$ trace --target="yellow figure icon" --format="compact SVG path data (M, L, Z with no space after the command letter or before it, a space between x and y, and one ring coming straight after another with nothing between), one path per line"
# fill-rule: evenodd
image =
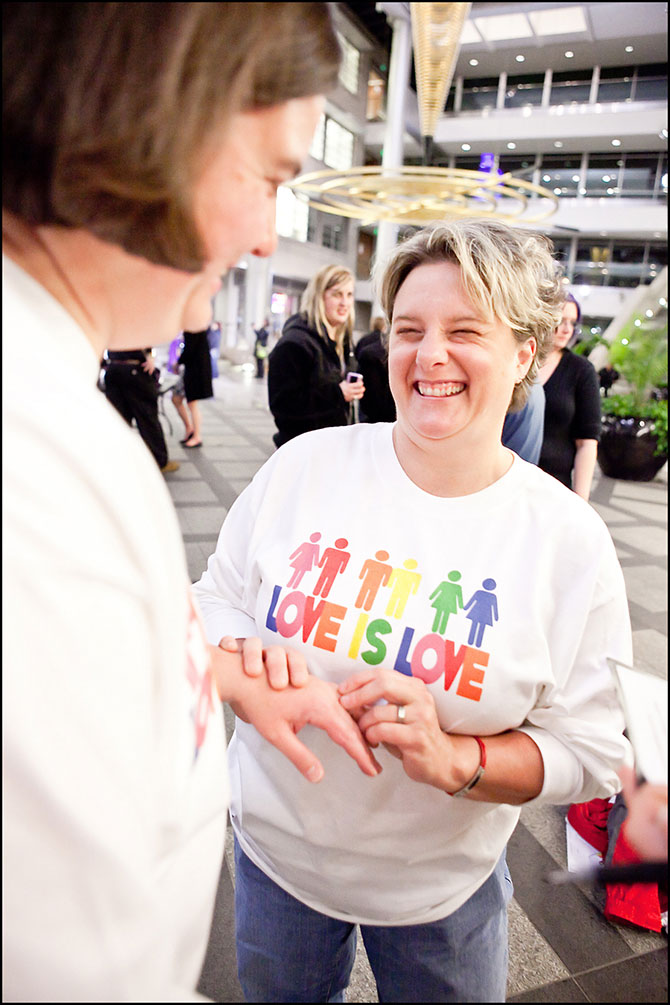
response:
M386 611L387 617L401 618L409 597L417 592L422 576L412 571L417 567L417 560L409 559L403 563L403 568L394 568L387 585L393 590Z

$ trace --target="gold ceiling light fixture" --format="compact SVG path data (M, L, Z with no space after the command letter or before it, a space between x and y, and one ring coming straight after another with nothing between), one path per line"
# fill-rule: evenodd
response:
M384 222L418 226L444 218L486 216L512 223L535 223L552 215L558 209L558 200L554 193L507 173L502 175L448 168L404 166L396 168L366 166L340 170L323 170L304 174L287 186L307 199L309 206L322 212L360 220L363 225ZM531 206L530 199L533 195L536 199Z
M457 59L462 29L470 9L471 3L410 3L417 88L421 129L424 142L424 166L375 166L355 167L344 170L322 170L302 175L287 186L318 211L359 220L364 225L387 222L419 227L437 220L458 217L491 217L511 223L536 223L554 214L560 205L554 193L510 174L436 167L430 166L434 133L439 118L442 114Z
M429 166L432 153L433 138L438 120L443 113L449 88L451 84L460 46L461 33L472 3L447 3L413 2L410 6L416 83L421 131L424 142L424 163Z

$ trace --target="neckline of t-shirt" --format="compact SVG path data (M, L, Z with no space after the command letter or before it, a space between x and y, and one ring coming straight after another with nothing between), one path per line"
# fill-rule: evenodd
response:
M517 490L525 479L527 464L517 455L512 452L512 465L499 479L482 489L467 495L446 497L433 495L420 487L406 474L397 456L393 442L393 423L379 423L374 426L376 434L372 446L373 461L388 501L400 498L423 508L430 507L455 514L460 511L465 515L475 515L483 509L488 510Z

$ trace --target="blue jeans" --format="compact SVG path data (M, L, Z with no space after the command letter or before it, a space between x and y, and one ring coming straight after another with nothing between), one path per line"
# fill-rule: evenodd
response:
M514 891L503 853L492 875L469 900L447 918L431 923L402 926L359 926L376 983L380 1002L505 1002L508 956L507 929L507 904ZM235 890L238 974L247 1002L343 1002L355 958L356 925L326 916L304 905L271 881L245 854L235 840L236 879Z

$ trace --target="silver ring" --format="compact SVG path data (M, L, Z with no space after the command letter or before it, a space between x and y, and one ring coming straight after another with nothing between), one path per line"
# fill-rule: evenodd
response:
M406 719L406 706L402 705L397 705L397 722L401 723L405 723Z

